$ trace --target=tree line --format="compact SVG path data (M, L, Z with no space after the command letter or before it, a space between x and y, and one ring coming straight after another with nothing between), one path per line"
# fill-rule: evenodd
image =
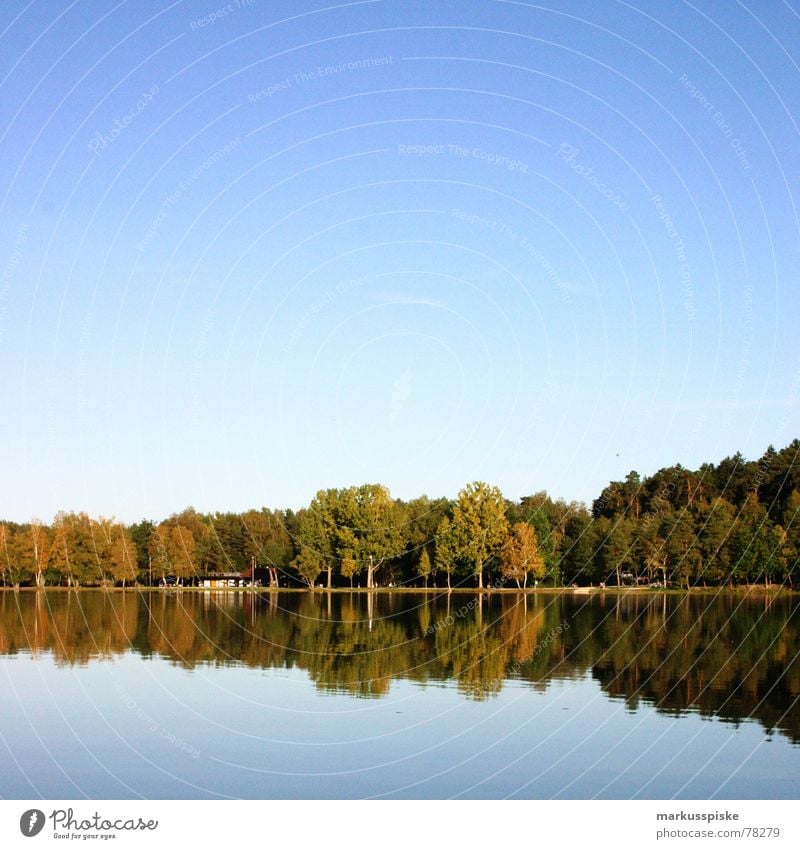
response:
M740 453L692 471L678 464L643 477L634 471L605 487L591 507L538 492L515 501L506 499L497 487L479 481L466 485L455 499L420 497L407 501L395 498L380 483L319 491L308 506L299 510L252 509L243 513L201 513L190 507L160 522L146 520L130 525L81 513L59 513L51 524L0 522L0 579L5 586L121 586L178 583L186 586L209 574L236 573L270 586L379 587L524 587L535 585L644 584L682 587L754 584L796 585L800 543L797 514L800 509L799 440L781 450L770 447L758 461L747 461Z

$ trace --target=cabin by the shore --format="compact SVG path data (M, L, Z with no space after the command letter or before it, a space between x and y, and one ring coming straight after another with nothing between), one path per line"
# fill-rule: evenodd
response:
M230 572L226 572L210 573L200 578L200 586L204 588L234 588L247 586L252 583L249 569L246 573Z

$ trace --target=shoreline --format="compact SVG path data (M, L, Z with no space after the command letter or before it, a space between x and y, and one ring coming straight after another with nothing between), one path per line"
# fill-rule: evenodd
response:
M124 587L97 587L85 586L75 587L57 586L35 587L0 587L0 592L80 592L141 593L148 592L169 594L182 593L255 593L259 595L269 595L277 593L352 594L395 594L438 595L459 594L492 596L497 595L558 595L581 596L614 595L710 595L760 595L797 594L800 590L781 585L746 585L731 587L693 587L688 589L669 587L575 587L499 588L455 587L451 588L379 587L372 588L324 587L164 587L142 586Z

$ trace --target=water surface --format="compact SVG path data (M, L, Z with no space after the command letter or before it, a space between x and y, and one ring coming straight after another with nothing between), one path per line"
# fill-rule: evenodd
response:
M302 593L49 591L0 594L0 795L6 798L672 798L797 798L800 793L800 603L798 597L658 594L438 596L403 593Z

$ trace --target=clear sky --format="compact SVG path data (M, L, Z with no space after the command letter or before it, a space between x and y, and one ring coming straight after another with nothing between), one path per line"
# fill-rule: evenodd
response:
M488 480L513 499L538 490L589 502L609 480L679 462L691 467L741 450L748 458L799 436L800 3L777 0L534 2L503 0L232 1L5 0L0 25L0 409L0 517L50 519L60 507L132 520L163 517L190 504L203 511L304 505L319 488L381 481L398 497L454 495L467 480Z

